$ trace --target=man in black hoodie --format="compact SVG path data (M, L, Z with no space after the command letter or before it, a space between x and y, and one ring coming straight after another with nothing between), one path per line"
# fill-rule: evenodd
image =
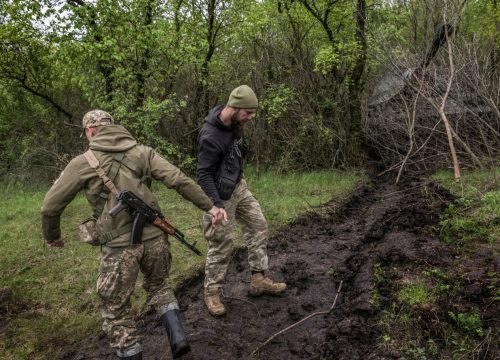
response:
M218 316L225 314L226 310L219 296L219 290L223 284L231 256L233 246L232 229L235 219L241 225L244 238L248 251L248 260L252 274L249 293L253 295L270 294L281 294L286 288L286 284L275 282L264 273L268 270L267 241L268 241L267 224L258 202L248 189L243 174L243 163L241 151L243 126L252 120L258 106L258 101L252 89L244 84L232 90L226 105L216 107L210 111L198 136L197 182L218 208L225 208L225 221L217 226L212 225L211 216L207 213L204 218L204 233L208 243L208 252L205 267L204 296L205 303L211 315Z

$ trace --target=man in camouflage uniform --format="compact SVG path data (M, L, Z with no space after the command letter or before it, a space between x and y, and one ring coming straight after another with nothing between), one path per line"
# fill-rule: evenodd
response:
M156 310L168 333L174 358L190 350L182 327L178 305L173 292L167 282L171 261L170 244L164 233L153 225L144 226L141 244L130 244L132 217L125 210L112 218L107 212L117 204L116 197L103 184L104 179L100 178L86 157L87 152L71 160L44 198L42 209L42 225L44 237L49 247L63 247L64 243L61 237L60 218L66 206L72 201L79 191L83 190L94 211L87 234L91 233L97 237L94 241L101 245L101 257L96 291L102 300L101 312L103 319L103 330L107 333L111 345L121 359L142 359L142 348L137 328L130 311L131 305L130 301L139 271L144 274L144 288L147 293L147 305ZM213 206L213 202L209 199L195 182L186 176L177 168L161 157L150 147L140 145L124 127L115 124L110 114L101 110L93 110L83 116L83 131L89 141L89 147L101 168L117 189L131 191L153 208L159 209L158 201L151 191L152 178L158 180L168 187L174 189L185 198L204 211L209 211L213 226L221 219L221 210Z
M244 238L248 251L248 260L252 274L249 291L251 295L272 294L281 294L286 288L286 283L275 282L264 273L268 270L267 244L268 240L267 224L258 202L249 190L243 175L243 164L241 151L243 126L252 120L259 102L252 89L245 84L233 90L226 105L216 107L210 111L198 136L198 151L197 180L199 185L213 201L216 207L225 209L225 223L216 227L211 223L208 213L204 218L204 234L209 246L205 267L204 300L210 314L214 316L222 316L226 311L219 295L219 290L223 284L231 256L233 245L232 230L235 220L241 224Z

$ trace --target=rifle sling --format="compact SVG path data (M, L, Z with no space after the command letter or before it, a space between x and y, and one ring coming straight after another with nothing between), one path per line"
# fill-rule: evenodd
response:
M89 164L96 172L103 182L107 189L115 195L117 195L119 192L115 185L114 185L113 181L117 174L121 164L118 160L113 162L112 168L111 168L108 176L102 168L101 168L98 160L95 156L91 149L83 154ZM125 155L122 153L115 155L114 161L117 155ZM114 165L117 163L119 165Z

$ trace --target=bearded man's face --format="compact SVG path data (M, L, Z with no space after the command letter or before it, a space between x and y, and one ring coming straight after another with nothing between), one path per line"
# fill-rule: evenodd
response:
M256 111L256 109L236 109L236 110L231 119L231 125L234 132L236 133L237 137L241 137L243 135L244 131L244 126L254 118Z

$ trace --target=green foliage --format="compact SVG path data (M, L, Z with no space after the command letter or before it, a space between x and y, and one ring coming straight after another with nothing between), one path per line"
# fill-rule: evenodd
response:
M271 123L283 117L286 113L289 108L290 104L294 99L294 90L283 84L278 85L269 87L267 90L263 100L261 101L261 105L262 109L266 112L266 121Z
M285 145L292 143L283 156L269 156L265 161L288 169L321 168L354 164L360 150L356 145L359 135L359 116L348 107L356 100L350 92L356 62L364 52L358 41L356 24L357 0L337 1L260 1L222 0L213 8L206 2L139 0L56 1L4 0L0 11L0 170L25 181L53 178L69 157L86 147L78 138L81 115L91 108L102 108L111 112L132 130L139 138L187 169L192 169L196 134L208 109L215 104L224 102L230 90L238 84L247 83L255 88L263 106L264 130L252 139L251 149L264 144L268 154L281 154ZM451 20L458 2L452 0L446 8L439 2L431 10L422 1L378 2L367 0L366 29L364 36L368 43L368 69L372 71L402 57L420 59L444 14ZM475 0L466 3L460 25L464 41L477 40L478 51L487 54L498 50L499 9L494 2ZM311 135L319 144L310 151L303 151Z
M326 45L319 50L314 60L314 71L318 72L324 75L326 75L340 66L345 68L352 69L356 60L356 58L361 50L356 42L352 40L348 40L334 45Z
M381 263L376 263L373 268L374 276L375 280L377 284L381 284L385 282L386 280L384 270Z
M183 101L178 101L173 94L171 98L167 98L161 101L156 101L152 98L146 99L144 106L136 112L130 113L124 108L120 107L116 112L116 118L123 119L121 122L127 129L131 131L140 143L153 147L157 152L177 165L187 172L192 173L195 171L195 159L181 151L180 147L175 145L169 140L170 136L166 130L170 128L175 122L176 116L187 104Z
M434 177L456 193L462 195L456 202L449 205L444 214L440 222L441 228L440 232L444 240L449 243L453 243L464 244L473 241L485 241L493 243L497 241L500 237L500 192L498 182L498 168L486 171L468 173L466 171L463 175L463 184L453 182L450 172L439 172Z
M333 68L337 67L340 64L341 58L331 45L329 45L320 49L317 54L315 60L315 66L314 70L321 73L325 75L331 72Z
M422 347L412 347L408 349L407 348L406 352L409 356L410 354L411 359L420 360L427 360L427 355L426 348Z
M327 124L325 120L321 117L305 117L286 141L284 146L285 150L279 159L279 167L283 169L315 170L327 167L336 163L338 154L338 136Z
M476 313L469 313L471 314L463 313L455 313L449 310L448 314L451 319L455 322L458 327L468 332L473 335L484 336L484 332L482 326L482 322L479 315Z
M462 285L459 280L454 280L446 271L440 268L432 267L422 271L422 275L426 277L427 282L429 282L429 286L433 291L437 299L448 299L452 296L455 296L462 289Z
M449 275L446 272L439 268L430 268L429 270L425 270L421 273L426 276L440 280L442 280L446 281L449 279Z
M454 206L450 206L440 222L441 228L441 234L445 242L450 243L456 242L460 244L466 242L485 239L489 236L489 228L482 225L473 219L461 217L457 214L457 210Z
M500 48L500 41L498 35L498 27L500 23L500 8L496 2L492 1L473 0L468 2L468 5L465 9L463 17L463 25L462 30L470 37L474 36L478 40L486 45L493 47Z
M370 295L369 303L373 308L374 309L378 308L380 305L380 300L381 296L379 291L373 289Z
M0 168L3 174L24 181L48 179L64 165L64 156L73 154L79 147L73 136L77 134L68 120L69 114L62 111L54 112L56 108L65 109L66 103L79 103L75 98L81 95L77 89L71 89L67 77L63 76L61 71L66 65L54 45L47 25L44 21L46 16L51 16L49 1L34 2L30 1L4 1L0 10L0 16L4 21L0 21L0 50L3 54L0 60L0 130ZM47 168L51 170L49 174L44 173Z

